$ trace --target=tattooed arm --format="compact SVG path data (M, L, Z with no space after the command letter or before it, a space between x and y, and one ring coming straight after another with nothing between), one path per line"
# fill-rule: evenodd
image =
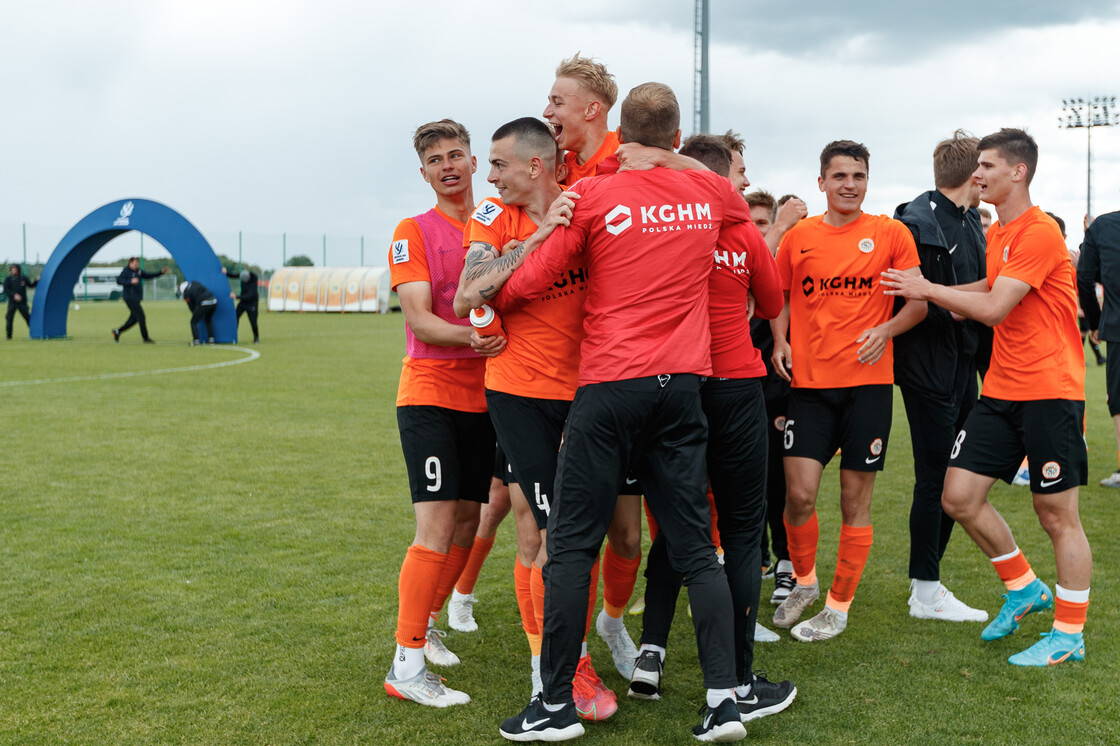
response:
M506 244L501 251L486 242L472 241L465 258L464 267L454 301L454 310L460 318L465 317L472 308L477 308L493 299L516 269L522 265L526 256L542 244L557 227L569 225L578 194L564 191L553 203L540 227L523 242L513 240Z
M471 309L479 307L494 297L516 269L523 261L527 251L524 243L512 242L504 254L489 243L476 241L471 243L466 255L464 267L454 301L454 310L460 318L465 317Z

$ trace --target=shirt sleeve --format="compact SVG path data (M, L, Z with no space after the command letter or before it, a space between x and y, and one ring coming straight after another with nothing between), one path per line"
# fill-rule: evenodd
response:
M792 230L785 233L780 242L778 250L775 257L775 261L778 272L780 287L783 291L788 291L791 286L792 269L789 257L790 255L790 248L793 239L791 238Z
M400 222L395 230L388 255L391 277L391 285L393 290L403 283L418 281L430 282L431 278L423 243L423 235L415 219L409 218Z
M555 282L558 275L568 267L570 261L584 249L589 231L582 221L573 219L571 226L558 226L541 246L528 255L523 263L512 275L495 298L493 305L500 311L518 307L528 300L542 293Z
M735 230L743 232L752 257L752 266L750 280L751 292L756 301L756 314L762 318L769 319L777 317L784 307L783 289L775 260L757 227L752 223L740 224Z
M502 247L502 241L501 236L504 232L502 228L505 222L505 207L495 201L488 198L481 201L467 221L463 232L464 240L464 248L468 248L472 242L481 242L489 244L501 253Z
M920 260L912 233L902 222L891 219L892 237L892 268L905 270L920 266Z
M1034 289L1040 289L1045 280L1054 271L1058 258L1069 261L1064 244L1060 246L1060 258L1054 249L1057 245L1053 240L1055 236L1061 241L1056 225L1051 227L1054 235L1048 235L1048 226L1037 224L1029 227L1020 235L1011 248L1006 262L999 271L999 276L1005 276L1025 282Z
M1096 296L1095 285L1100 279L1100 254L1092 225L1085 233L1076 272L1079 301L1084 312L1087 324L1090 329L1099 329L1101 310Z

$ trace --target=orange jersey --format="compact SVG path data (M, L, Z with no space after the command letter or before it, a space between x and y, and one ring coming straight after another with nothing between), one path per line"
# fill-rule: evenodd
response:
M1014 401L1057 399L1083 401L1085 369L1084 354L1077 321L1078 306L1075 273L1058 225L1036 205L1004 227L1001 222L992 225L987 236L987 272L989 289L998 276L1010 277L1031 285L1026 295L995 328L990 369L984 379L982 394L992 398Z
M822 215L804 219L784 234L776 258L783 289L789 292L792 386L802 388L834 388L893 383L893 345L889 340L881 358L871 366L858 362L859 338L864 331L888 321L893 315L894 298L885 295L880 287L881 272L889 268L908 269L920 265L911 232L900 222L881 215L863 214L857 220L838 228L825 223Z
M416 359L406 355L403 360L396 406L424 405L437 406L464 412L487 412L483 384L486 359L479 357L456 359ZM392 286L395 291L399 285L410 282L432 282L424 242L424 235L415 219L409 218L399 223L394 233L389 259ZM465 226L436 208L436 212L461 234Z
M485 383L487 389L525 397L559 400L573 400L578 383L580 344L583 338L583 304L586 293L586 270L581 257L576 257L559 276L553 286L524 305L501 314L501 321L507 337L507 346L501 354L487 360ZM538 227L520 207L506 205L496 198L487 198L481 202L465 228L464 239L467 246L474 241L487 243L500 251L509 241L527 239Z
M608 131L603 142L593 155L582 165L577 163L577 154L572 151L566 151L564 161L568 168L567 185L573 185L580 179L596 175L596 167L605 159L615 154L619 146L619 141L616 131Z

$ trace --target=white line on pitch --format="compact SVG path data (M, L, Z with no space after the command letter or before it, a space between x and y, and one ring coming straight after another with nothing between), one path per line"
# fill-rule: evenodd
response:
M210 364L151 370L101 374L97 375L1 382L0 387L5 387L70 382L97 381L110 379L142 376L211 369L237 365L258 359L261 355L258 351L241 347L221 345L222 349L236 350L247 353L247 357L239 359Z

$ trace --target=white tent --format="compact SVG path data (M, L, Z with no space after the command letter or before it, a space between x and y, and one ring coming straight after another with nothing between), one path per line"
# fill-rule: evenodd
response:
M383 267L284 267L274 273L269 282L268 311L368 312L389 313L391 289L389 269Z

